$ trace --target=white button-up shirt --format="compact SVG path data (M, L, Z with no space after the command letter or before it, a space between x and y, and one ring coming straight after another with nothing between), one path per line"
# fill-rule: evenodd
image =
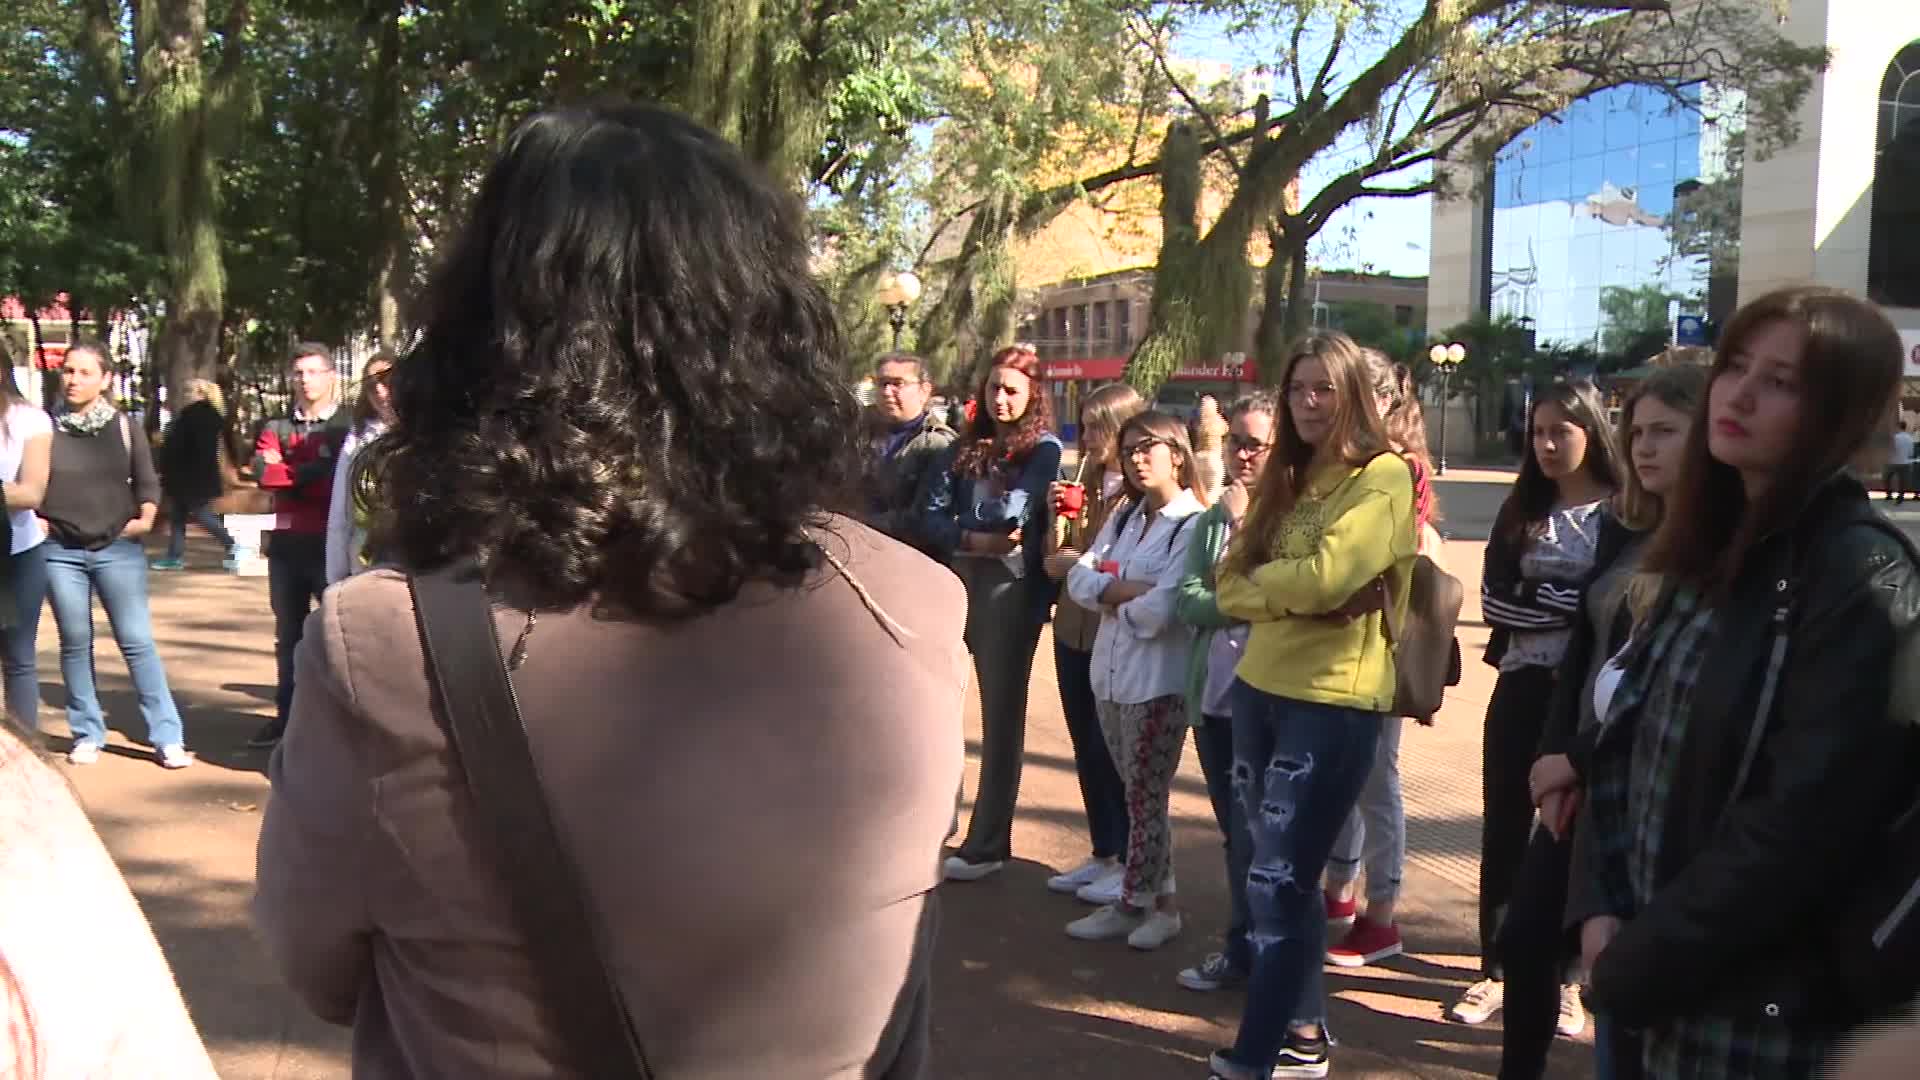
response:
M1091 659L1091 684L1096 699L1123 704L1138 704L1184 693L1193 631L1176 617L1176 599L1188 549L1195 532L1194 519L1205 509L1193 492L1183 491L1150 519L1143 504L1136 503L1130 512L1117 511L1108 518L1097 538L1066 578L1067 592L1079 605L1102 614ZM1114 608L1102 604L1099 596L1116 580L1151 583L1151 590ZM1118 563L1119 574L1101 573L1097 568L1102 561Z

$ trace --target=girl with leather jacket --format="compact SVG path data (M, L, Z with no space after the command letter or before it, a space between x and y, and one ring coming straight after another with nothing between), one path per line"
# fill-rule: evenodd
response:
M1876 512L1852 470L1883 454L1903 367L1900 335L1874 306L1836 290L1808 286L1768 294L1738 311L1721 334L1704 411L1689 436L1680 482L1643 565L1660 585L1630 642L1595 683L1594 704L1600 719L1584 780L1588 805L1576 837L1574 895L1568 922L1580 924L1594 1009L1636 1032L1641 1065L1650 1078L1797 1080L1817 1075L1844 1032L1882 1013L1855 999L1834 960L1870 937L1876 925L1853 902L1904 868L1890 863L1887 833L1920 782L1920 577L1906 541ZM1901 969L1907 992L1920 988L1920 972Z

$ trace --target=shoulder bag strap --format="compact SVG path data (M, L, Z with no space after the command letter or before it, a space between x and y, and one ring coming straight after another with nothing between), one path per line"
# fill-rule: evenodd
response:
M549 1021L560 1031L582 1075L623 1080L653 1080L630 1014L607 966L579 874L556 832L539 780L511 682L496 639L489 597L477 574L458 568L409 577L416 617L440 711L447 724L473 802L492 836Z

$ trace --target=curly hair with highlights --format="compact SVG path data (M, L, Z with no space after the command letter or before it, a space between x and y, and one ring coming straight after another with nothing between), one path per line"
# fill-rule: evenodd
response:
M1029 345L1014 345L1000 349L994 356L978 386L975 415L959 439L961 448L956 454L954 471L963 475L983 476L995 461L1021 462L1055 429L1050 399L1044 384L1044 374L1037 352ZM1003 369L1018 372L1030 381L1030 396L1026 410L1007 432L992 416L992 391L995 375Z
M646 106L598 104L543 111L520 124L485 177L470 217L429 285L424 335L389 374L395 428L365 449L361 490L377 500L369 545L405 568L422 571L469 560L490 580L509 579L542 609L587 603L622 617L689 617L726 605L751 581L796 584L819 564L813 533L858 505L860 408L840 377L842 342L827 298L812 276L799 203L718 136L675 114Z

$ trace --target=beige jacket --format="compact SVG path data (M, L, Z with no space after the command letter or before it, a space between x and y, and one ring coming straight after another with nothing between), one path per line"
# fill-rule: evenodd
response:
M851 521L837 520L825 542L898 629L890 630L842 575L827 567L804 589L754 588L720 612L674 626L602 621L585 610L540 616L514 684L560 833L569 839L610 942L610 959L656 1073L673 1080L856 1078L873 1051L904 978L924 897L934 886L963 765L964 593L957 577L913 550ZM300 648L291 725L272 762L273 793L261 834L255 920L288 982L322 1018L353 1026L357 1077L531 1078L567 1075L531 986L525 942L509 920L503 886L442 727L435 718L406 582L383 569L356 576L329 591ZM521 633L525 614L501 609L495 623L505 653Z

